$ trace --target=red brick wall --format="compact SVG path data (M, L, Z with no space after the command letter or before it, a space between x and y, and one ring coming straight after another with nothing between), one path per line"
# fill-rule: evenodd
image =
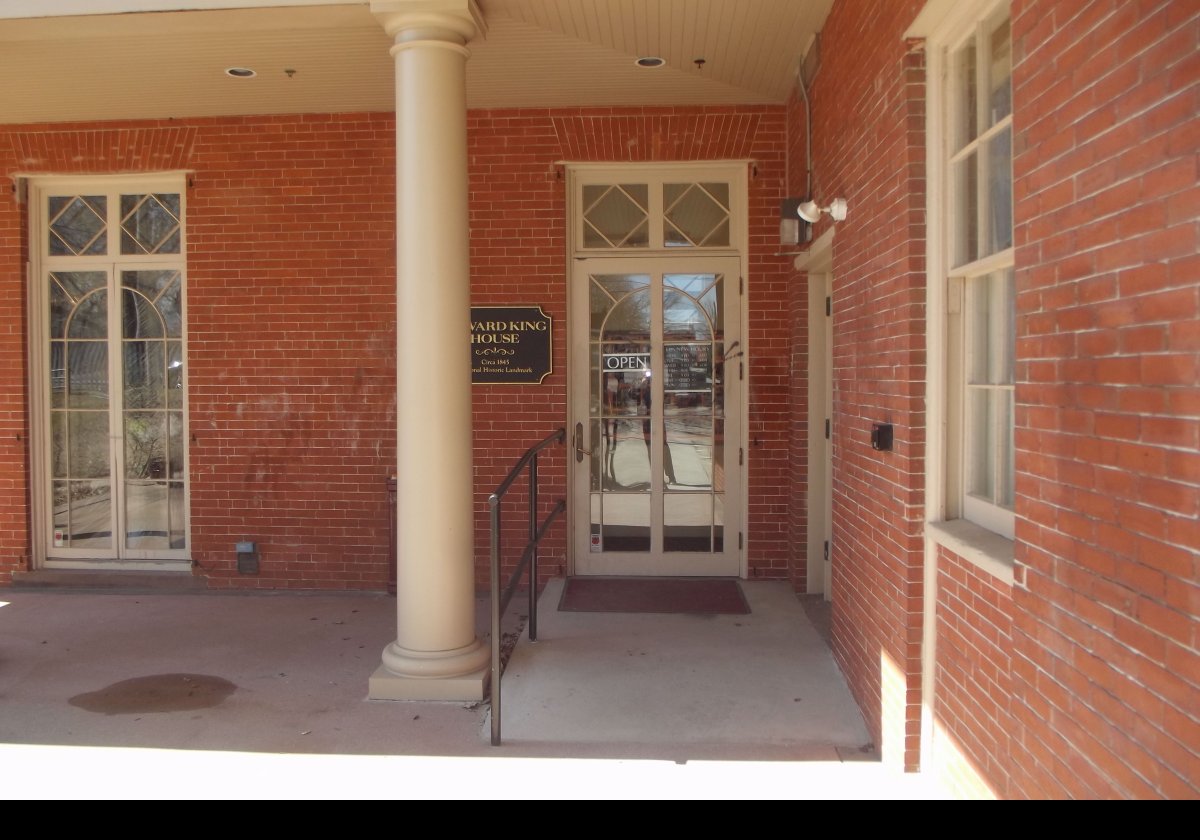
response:
M394 462L394 130L391 115L320 115L160 122L97 126L29 126L0 131L0 172L93 173L190 169L194 172L187 196L188 266L187 315L193 558L213 586L383 589L387 578L386 480ZM23 498L27 471L25 448L4 443L0 538L6 570L15 567L28 550ZM21 262L15 240L24 239L9 201L0 214L0 284L13 289L0 336L19 350L25 343ZM3 368L13 387L4 389L6 426L21 422L26 389L20 364ZM261 574L251 577L235 573L234 541L256 540L261 554Z
M780 578L788 575L788 388L789 356L786 259L774 256L778 248L778 202L785 192L785 110L781 107L712 108L512 109L472 111L468 118L471 200L473 304L541 304L554 318L555 371L542 386L475 386L477 553L484 559L488 543L487 497L527 446L566 422L566 278L563 261L566 250L564 160L596 162L752 159L756 164L749 182L750 234L750 277L747 293L750 309L749 514L748 556L751 576ZM558 448L541 468L544 481L542 501L546 510L565 492L565 457ZM506 542L517 552L526 539L519 516L526 502L519 489L506 501ZM542 553L545 575L561 573L565 564L565 529L560 528ZM486 580L486 566L478 565L480 580Z
M387 579L386 479L393 470L395 446L395 330L394 123L390 114L351 114L0 128L0 172L61 173L192 170L188 199L188 311L193 555L213 586L382 589ZM526 447L564 422L566 413L565 200L560 160L753 159L755 173L750 180L751 283L750 449L750 566L752 576L781 577L787 574L786 486L788 341L784 259L777 257L777 206L786 184L783 107L485 111L469 115L473 296L476 304L541 304L555 320L555 371L543 386L475 388L475 411L479 580L487 579L487 496ZM0 375L10 382L0 405L0 575L24 565L28 552L24 347L23 225L18 205L0 203L0 287L11 287L11 306L0 328L0 358L13 358ZM565 453L554 449L543 464L545 509L564 491ZM259 543L262 573L253 577L236 574L233 543L249 539ZM546 575L563 571L565 529L559 528L546 547ZM508 513L513 546L525 540L518 515ZM508 510L519 510L520 491Z
M825 204L837 195L849 199L848 220L838 223L833 246L833 557L834 651L873 735L888 758L916 767L919 727L925 363L924 186L924 54L906 45L902 35L922 4L916 1L881 4L864 0L845 0L834 5L821 37L822 65L812 84L814 196ZM894 423L894 452L878 453L869 446L872 423ZM894 675L884 689L884 662Z
M1013 3L1014 75L1014 159L1018 302L1017 429L1017 581L1013 635L1014 795L1099 797L1200 796L1200 526L1200 361L1197 151L1200 132L1200 6L1190 2L1088 3L1019 0Z
M941 548L938 558L935 695L935 721L934 764L949 788L962 796L1007 796L1012 727L1009 711L1011 671L1012 586Z
M0 584L9 583L13 571L27 568L30 551L28 528L29 520L26 457L28 434L28 417L25 403L27 368L25 317L28 301L23 267L26 249L22 233L23 208L14 200L13 181L0 175L0 267L0 300L4 301L0 323ZM0 167L0 172L12 171L6 167ZM5 148L0 137L0 151Z

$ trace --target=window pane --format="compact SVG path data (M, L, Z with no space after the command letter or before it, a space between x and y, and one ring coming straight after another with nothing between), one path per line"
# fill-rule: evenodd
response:
M980 257L978 237L979 230L978 183L978 155L973 151L951 167L951 223L953 227L952 264L957 266L973 262Z
M954 133L950 148L951 153L958 151L978 135L977 102L977 79L975 45L973 37L961 48L954 53L952 64L954 80L953 97L953 108L957 115L957 119L952 127Z
M989 230L987 253L979 256L985 256L1013 247L1012 170L1012 130L1009 126L988 141L988 211L991 222Z
M1014 394L1012 390L1005 389L996 393L999 430L997 444L999 450L997 454L998 502L1001 506L1011 509L1014 505L1014 431L1013 404Z
M994 443L992 433L992 403L993 391L987 388L969 389L967 413L968 417L969 466L968 491L974 496L990 501L994 501Z
M1015 307L1015 286L1012 268L967 280L967 359L968 381L973 384L1008 385L1014 381Z
M994 125L1011 113L1011 50L1010 23L1007 16L989 32L987 47L989 54L990 125Z

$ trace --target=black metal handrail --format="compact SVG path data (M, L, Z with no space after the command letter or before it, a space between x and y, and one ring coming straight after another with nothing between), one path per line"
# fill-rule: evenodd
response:
M566 509L566 499L560 499L539 527L537 522L538 482L537 464L539 453L555 443L565 443L565 427L560 429L529 448L489 498L491 534L490 565L491 609L491 666L490 689L491 717L491 744L497 747L501 742L501 673L500 658L501 638L500 625L502 615L510 603L526 567L530 569L528 622L530 641L537 641L537 546L554 520ZM529 539L504 592L500 592L500 553L501 501L526 465L529 465Z

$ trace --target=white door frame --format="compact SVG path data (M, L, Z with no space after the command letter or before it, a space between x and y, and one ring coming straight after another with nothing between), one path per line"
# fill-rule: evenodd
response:
M807 381L808 395L807 510L807 541L806 550L807 592L811 594L823 593L825 601L831 600L832 584L832 377L833 320L832 315L832 246L834 230L830 228L814 242L806 254L796 259L795 267L808 273L808 360Z
M738 345L735 350L726 349L726 354L735 354L741 380L735 402L727 400L726 409L741 418L735 439L727 434L726 446L748 454L749 369L751 348L749 344L749 273L748 183L752 160L706 162L598 163L566 162L567 250L568 371L567 430L570 437L577 421L588 416L587 389L578 387L572 360L586 357L586 353L578 354L573 343L580 339L586 346L588 335L575 327L571 315L580 304L574 282L574 263L585 259L611 257L657 258L690 255L736 258L739 271L736 280L739 288ZM664 248L661 232L652 231L650 247L634 249L598 249L585 247L580 212L582 189L585 184L639 182L657 184L676 181L727 182L730 188L731 211L729 248ZM736 576L747 577L748 458L743 455L736 475L727 475L727 480L736 480L740 491L736 502L725 507L725 544L737 546ZM568 516L567 573L577 574L578 516ZM579 473L589 465L576 463L572 441L568 439L567 480L572 507L580 480ZM650 191L650 219L657 222L662 210L662 197Z
M52 549L53 512L50 446L50 413L48 331L49 297L44 279L50 271L103 271L108 274L110 291L123 270L179 269L181 279L182 353L187 381L186 223L180 227L179 255L122 255L111 245L105 254L92 257L49 257L47 204L49 196L70 193L82 195L133 193L178 193L181 218L186 219L186 173L172 172L117 176L32 176L28 178L29 260L27 267L29 341L28 352L30 423L31 541L33 568L151 570L188 570L191 566L189 437L187 388L182 393L184 516L185 549L132 549L123 547L123 534L113 533L113 548L99 551L84 549ZM121 435L112 428L112 504L118 509L125 495ZM120 353L109 353L109 394L122 387ZM120 308L113 297L108 307L110 349L115 335L120 346ZM119 228L108 230L109 241L119 240ZM122 514L114 514L114 521L123 522Z

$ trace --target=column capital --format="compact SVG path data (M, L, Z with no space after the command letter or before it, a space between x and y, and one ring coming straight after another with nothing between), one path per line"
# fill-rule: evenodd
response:
M478 35L486 35L486 26L482 13L475 0L371 0L370 9L385 30L398 44L410 40L447 40L463 45Z

